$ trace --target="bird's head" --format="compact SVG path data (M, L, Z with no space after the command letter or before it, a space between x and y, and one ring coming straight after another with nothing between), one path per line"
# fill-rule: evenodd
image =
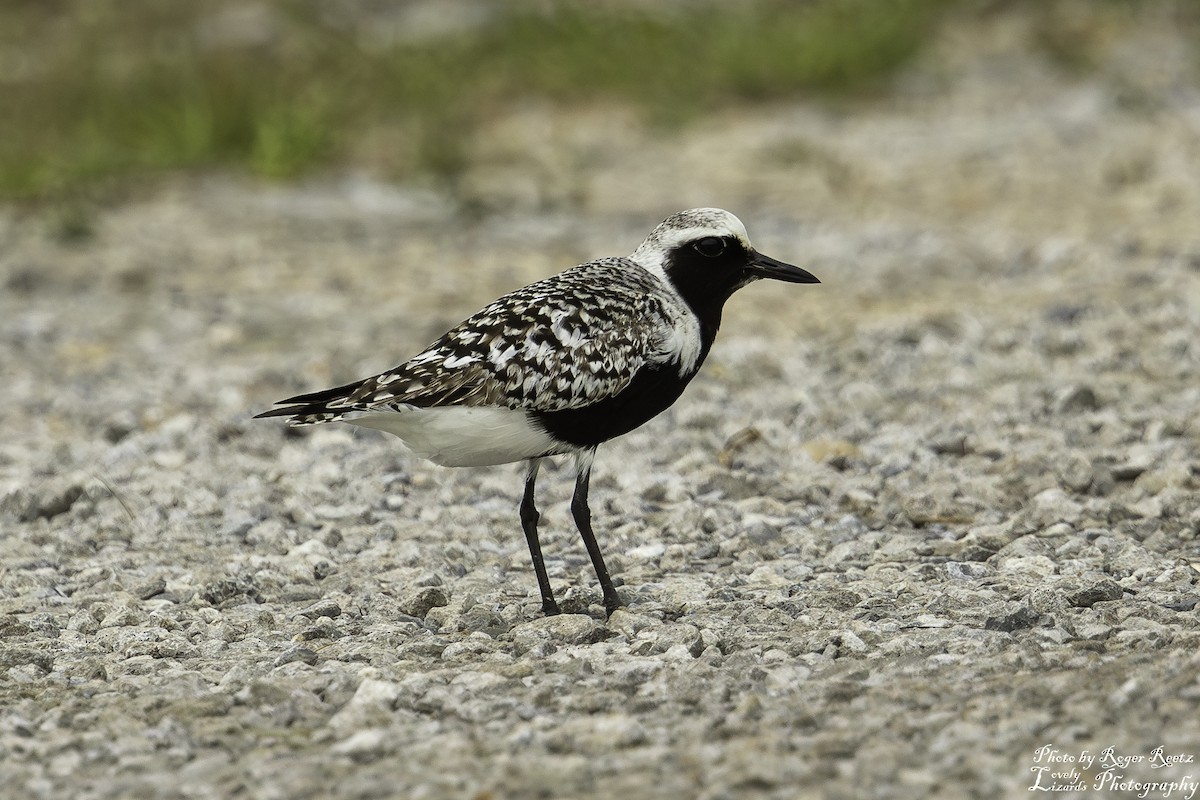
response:
M773 259L758 252L751 246L744 225L735 215L721 209L699 208L676 213L659 224L630 257L643 267L666 278L685 300L695 308L716 303L718 307L736 290L754 281L765 278L794 283L820 283L816 277L804 269Z

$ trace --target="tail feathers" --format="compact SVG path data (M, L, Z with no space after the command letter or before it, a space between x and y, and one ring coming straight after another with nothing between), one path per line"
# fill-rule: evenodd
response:
M290 417L289 423L293 425L308 425L336 421L355 409L350 408L334 411L324 410L322 406L311 405L307 406L293 406L274 409L255 415L254 419L270 417Z
M356 382L325 390L295 396L277 402L278 407L258 414L253 418L280 417L292 417L289 421L292 425L305 425L336 421L348 413L359 409L347 402L356 389L361 385L362 381Z

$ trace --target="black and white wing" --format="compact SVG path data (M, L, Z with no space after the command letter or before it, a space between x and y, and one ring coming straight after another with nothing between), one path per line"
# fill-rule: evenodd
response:
M613 258L589 262L502 296L442 336L425 350L395 368L354 383L281 401L281 406L258 416L289 416L293 425L333 422L350 413L415 407L492 406L547 412L584 407L620 393L644 365L672 358L672 319L659 280L628 260Z

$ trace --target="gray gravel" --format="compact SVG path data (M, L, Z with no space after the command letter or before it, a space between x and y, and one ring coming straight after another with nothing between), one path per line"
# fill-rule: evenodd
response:
M999 27L917 67L897 95L850 114L796 105L715 118L673 140L600 114L559 119L548 143L544 110L516 110L479 149L457 197L353 177L285 188L198 177L96 213L90 238L66 241L50 211L0 214L0 369L5 377L0 430L0 795L43 798L192 797L1026 797L1042 745L1067 753L1200 754L1200 421L1200 108L1194 74L1170 59L1170 31L1152 26L1112 55L1123 82L1157 101L1131 107L1104 78L1063 78L1022 51ZM569 470L548 469L539 487L548 570L567 614L543 619L517 516L521 467L451 471L413 460L377 433L332 427L299 432L248 416L289 395L389 368L496 294L591 256L626 253L668 212L710 203L739 213L762 251L811 267L822 287L752 287L734 299L708 366L672 411L599 452L591 494L597 531L628 606L605 621L594 576L568 515ZM1200 766L1122 768L1127 780L1181 780Z

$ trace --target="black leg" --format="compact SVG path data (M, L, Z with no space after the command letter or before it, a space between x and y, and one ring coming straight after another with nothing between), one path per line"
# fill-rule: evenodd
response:
M541 459L531 459L527 473L524 496L520 508L520 518L529 548L542 599L543 612L547 615L558 615L560 611L553 594L545 567L537 531L537 526L540 516L535 506L535 483Z
M609 616L622 605L621 601L613 585L591 526L588 498L591 464L596 450L592 449L578 456L576 460L577 479L571 506L572 514L586 547L602 589L604 605Z

